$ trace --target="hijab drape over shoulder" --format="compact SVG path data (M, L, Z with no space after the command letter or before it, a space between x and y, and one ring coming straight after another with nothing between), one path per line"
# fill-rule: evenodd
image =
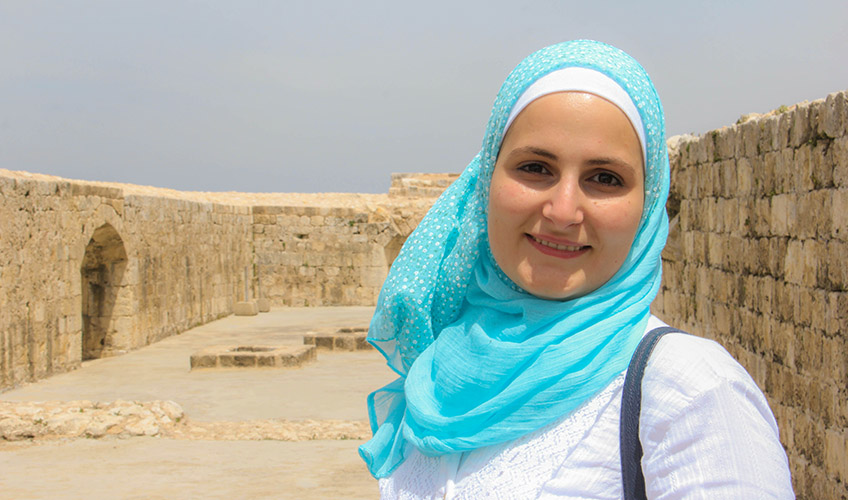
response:
M661 255L669 227L665 209L669 179L664 120L660 101L646 71L626 53L600 42L580 40L553 45L530 55L511 72L496 98L481 149L454 184L445 191L406 242L385 281L369 331L369 339L401 378L370 395L367 402L374 437L359 449L374 477L386 477L403 461L410 445L431 456L467 451L513 440L563 417L597 393L625 368L645 328L651 303L660 287ZM586 68L609 78L639 114L645 162L645 203L638 231L623 266L606 284L585 296L563 301L539 299L519 288L499 268L491 255L487 233L487 211L490 180L510 115L525 91L542 77L565 68Z

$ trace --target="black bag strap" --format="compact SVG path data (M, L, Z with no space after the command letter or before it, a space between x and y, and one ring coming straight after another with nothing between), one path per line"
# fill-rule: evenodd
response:
M639 421L641 409L642 380L647 363L654 348L661 337L669 333L685 333L671 327L658 327L647 333L643 338L634 353L629 364L626 374L623 389L620 422L620 441L621 463L624 500L646 500L645 482L641 467L641 459L643 455L643 451L639 438Z

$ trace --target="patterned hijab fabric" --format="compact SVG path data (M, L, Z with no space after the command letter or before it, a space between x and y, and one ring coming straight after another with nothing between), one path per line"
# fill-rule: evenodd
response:
M369 330L369 339L401 378L369 395L368 408L374 437L359 450L374 477L387 477L404 459L412 446L429 457L456 453L507 442L563 418L602 389L625 369L647 325L650 305L660 286L662 250L669 230L665 206L668 193L669 171L662 106L648 75L638 62L618 49L599 42L580 40L549 46L530 55L510 73L495 100L482 148L457 180L440 197L404 245L385 282ZM645 201L638 232L622 266L608 282L587 295L565 301L543 300L523 291L504 274L492 257L487 232L487 212L490 181L510 113L527 88L546 74L568 67L590 68L611 78L629 95L641 118L645 141Z

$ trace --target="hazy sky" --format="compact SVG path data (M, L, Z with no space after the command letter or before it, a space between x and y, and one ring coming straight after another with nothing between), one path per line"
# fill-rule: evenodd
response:
M848 1L580 1L316 1L0 0L0 168L52 174L71 178L116 181L202 191L320 192L325 191L386 192L391 172L459 172L479 149L490 107L505 76L527 54L550 43L577 38L593 38L616 45L636 57L651 74L665 106L669 135L704 132L734 123L742 113L766 111L848 88Z

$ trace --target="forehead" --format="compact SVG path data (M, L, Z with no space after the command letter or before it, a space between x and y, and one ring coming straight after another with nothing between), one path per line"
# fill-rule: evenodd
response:
M620 109L631 123L640 143L643 164L647 162L646 132L640 113L630 93L612 78L597 70L578 66L558 69L542 76L528 86L515 100L506 119L500 138L502 141L515 118L521 113L523 109L539 98L551 94L563 92L578 92L592 94L608 101Z
M580 139L615 149L628 156L628 162L635 167L642 166L641 144L632 123L623 111L614 104L603 98L589 93L568 91L549 94L541 97L528 104L514 120L504 138L501 151L520 145L515 143L539 142L546 138L557 138L567 142L574 139Z

